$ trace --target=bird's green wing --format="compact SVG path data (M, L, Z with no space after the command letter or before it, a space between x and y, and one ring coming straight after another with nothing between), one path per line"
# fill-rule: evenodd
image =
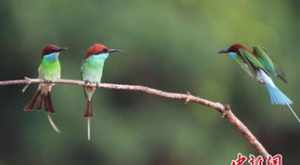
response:
M276 76L276 72L275 67L272 61L265 51L260 47L254 46L253 48L253 52L256 56L257 58L266 70L271 74L275 76Z
M242 49L239 49L240 56L243 60L244 63L247 64L247 65L250 69L252 73L254 78L256 79L256 75L258 70L260 69L261 70L265 70L259 60L257 60L255 56L250 52L246 50L241 48Z
M248 67L252 67L254 69L260 69L265 70L265 69L261 62L251 53L243 49L239 49L239 51L241 55L242 58L246 60L244 61L249 65L251 65Z
M239 56L238 58L235 58L235 60L241 67L251 78L255 78L256 76L255 70L251 67L249 63L245 62L246 58L245 60L243 56Z
M262 47L254 46L253 48L253 52L256 56L256 57L260 62L263 66L266 71L270 74L281 79L282 81L287 82L284 72L278 70L275 66L273 62L266 52Z

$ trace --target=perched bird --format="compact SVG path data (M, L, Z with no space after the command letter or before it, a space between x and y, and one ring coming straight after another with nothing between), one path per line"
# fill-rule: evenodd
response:
M45 108L46 112L48 112L48 119L51 125L55 131L59 133L60 131L57 127L53 121L51 117L51 113L55 112L51 99L51 92L54 85L53 81L59 80L61 76L61 68L59 60L60 51L61 52L67 49L61 48L53 44L48 44L43 48L42 53L42 59L38 69L38 77L41 79L45 80L45 83L40 83L35 93L29 103L25 106L24 110L27 111L31 111L34 109L38 109Z
M294 103L275 85L275 84L271 78L271 76L277 77L283 81L283 82L287 83L284 73L278 70L264 49L264 48L256 46L250 47L244 45L237 43L239 44L234 44L227 48L223 50L219 51L219 53L223 54L228 54L229 58L237 62L242 68L244 70L254 79L265 86L269 95L272 104L284 105L288 106L289 109L296 118L298 122L300 122L299 118L290 105Z
M96 90L96 86L89 86L89 84L96 83L101 83L102 73L103 73L104 63L111 53L117 52L121 52L117 49L110 49L103 45L99 43L96 43L89 47L84 57L84 59L83 63L81 67L81 72L82 80L87 84L84 88L84 92L86 100L86 106L84 114L84 116L87 120L88 134L88 140L90 140L90 122L92 115L93 117L92 102L92 97Z

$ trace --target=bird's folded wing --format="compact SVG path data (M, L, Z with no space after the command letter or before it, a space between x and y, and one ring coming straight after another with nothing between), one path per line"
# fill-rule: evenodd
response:
M244 70L253 78L257 77L256 76L256 71L255 69L256 67L253 63L252 65L252 61L248 59L247 55L248 56L252 56L250 55L252 54L248 55L249 53L242 49L239 50L240 54L240 60L238 62L241 66L243 70Z
M257 57L257 58L263 66L267 72L272 75L281 79L282 81L287 82L285 75L283 71L277 69L274 64L273 62L266 52L262 47L254 46L253 49L254 53Z
M246 58L247 63L248 61L250 66L251 65L253 67L255 68L253 69L260 69L265 70L264 66L262 64L254 55L249 52L246 51L242 49L239 50L241 55L245 60Z
M237 58L236 61L241 67L251 78L255 78L255 72L252 70L254 69L252 69L245 63L244 63L242 59Z

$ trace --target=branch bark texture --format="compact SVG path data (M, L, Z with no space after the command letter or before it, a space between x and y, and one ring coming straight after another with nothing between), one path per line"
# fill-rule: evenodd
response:
M186 103L193 103L209 107L214 110L220 113L223 118L227 120L227 122L233 126L240 134L256 151L258 153L266 158L270 155L263 145L262 145L250 130L246 126L232 111L229 105L225 105L218 102L211 101L209 100L192 95L189 93L180 93L168 92L152 88L146 86L136 85L121 84L107 83L100 83L98 84L88 84L88 86L95 86L98 88L103 88L115 90L119 90L137 92L141 92L150 95L164 98L169 99L182 101ZM0 86L17 85L25 85L34 84L45 83L45 81L38 79L31 79L25 77L25 79L0 81ZM67 79L63 79L50 83L62 84L82 86L86 86L87 85L84 81Z

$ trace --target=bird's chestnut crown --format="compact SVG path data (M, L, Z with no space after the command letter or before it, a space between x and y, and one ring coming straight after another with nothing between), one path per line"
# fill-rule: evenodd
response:
M49 44L45 46L42 51L42 56L44 56L52 53L59 52L66 50L65 48L61 48L58 46L53 44Z
M218 52L222 54L224 53L228 53L232 52L236 53L240 51L238 50L242 48L248 50L250 49L244 45L240 44L241 43L237 43L232 45L228 48L224 49Z
M97 44L94 44L87 49L87 54L86 52L85 58L89 57L89 56L97 54L106 53L108 52L108 48L104 45L99 43L95 43Z
M93 55L97 55L99 54L101 55L102 53L106 53L121 52L117 49L110 49L104 45L100 43L96 43L94 44L88 48L86 54L85 53L85 58L87 58Z

